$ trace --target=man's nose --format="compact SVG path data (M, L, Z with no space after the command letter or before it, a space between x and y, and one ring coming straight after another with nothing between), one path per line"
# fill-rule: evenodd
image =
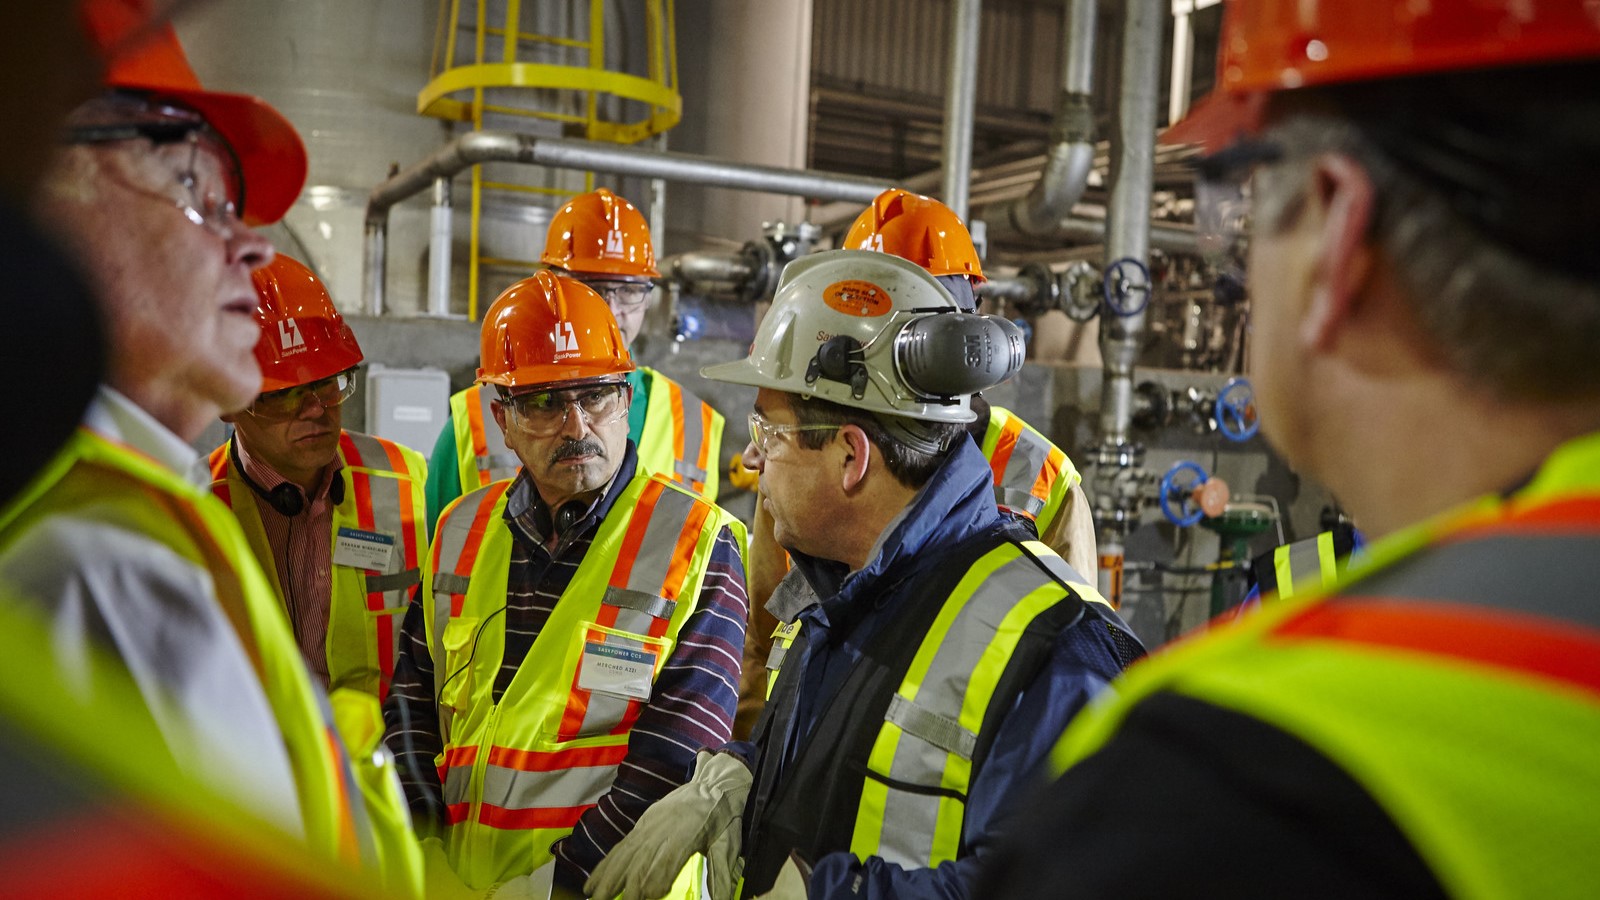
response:
M753 442L748 442L741 455L741 462L748 469L759 472L763 471L764 457Z
M592 432L587 415L575 399L567 401L563 410L563 421L560 433L564 436L576 438L581 438Z

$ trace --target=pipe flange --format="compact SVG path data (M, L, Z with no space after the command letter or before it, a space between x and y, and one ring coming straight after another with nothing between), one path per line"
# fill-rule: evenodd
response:
M1024 317L1035 317L1060 307L1062 296L1054 274L1046 265L1039 263L1029 263L1018 271L1016 279L1027 286L1028 297L1013 302L1016 309Z

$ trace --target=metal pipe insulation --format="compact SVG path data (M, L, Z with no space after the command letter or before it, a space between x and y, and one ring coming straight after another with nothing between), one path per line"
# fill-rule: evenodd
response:
M1147 301L1150 291L1148 265L1160 53L1164 18L1161 0L1129 0L1125 6L1121 82L1122 86L1113 135L1112 188L1107 211L1107 279L1118 260L1132 260L1143 268ZM1147 303L1127 315L1112 313L1102 317L1100 343L1104 367L1099 427L1102 446L1127 444L1132 411L1133 371L1145 325Z
M697 251L675 254L660 261L659 269L665 279L687 286L722 287L737 288L746 284L756 276L758 270L742 252L709 252Z
M1063 19L1063 60L1062 79L1052 131L1052 142L1038 179L1028 194L1014 200L981 209L972 216L986 221L992 239L1016 236L1052 237L1059 234L1062 221L1083 193L1094 159L1094 115L1091 103L1097 0L1069 0Z
M625 145L563 138L548 138L494 131L475 131L460 136L418 163L377 185L369 196L366 218L366 305L369 315L383 313L386 276L386 235L389 210L398 203L426 189L441 177L447 178L471 166L486 162L514 162L556 168L589 170L752 191L867 204L889 185L875 179L739 163L691 154L650 150Z
M968 214L981 11L981 0L955 0L951 5L947 100L942 143L943 201L964 221Z

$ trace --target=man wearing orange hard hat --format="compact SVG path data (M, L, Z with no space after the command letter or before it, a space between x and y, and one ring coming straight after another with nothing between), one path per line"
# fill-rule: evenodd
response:
M343 403L354 393L356 369L363 359L361 348L320 279L302 263L282 254L252 275L261 302L257 312L262 331L254 352L263 372L262 392L242 412L222 417L234 426L233 436L209 456L213 492L236 512L259 562L277 590L307 665L325 688L350 687L382 699L394 667L400 620L413 588L420 583L427 546L423 514L425 462L419 453L378 437L345 430L342 426Z
M393 686L385 703L386 742L400 760L409 800L423 832L440 828L448 861L469 888L480 891L505 882L562 884L575 891L649 805L689 778L698 748L720 746L730 735L746 616L742 524L710 501L644 466L628 431L634 361L603 297L578 280L543 270L502 292L483 318L479 383L495 393L489 411L521 465L516 477L472 490L443 510L432 544L431 577L406 614ZM682 896L700 896L686 883Z
M1600 264L1593 237L1600 225L1600 19L1591 3L1375 0L1254 0L1225 6L1218 92L1173 131L1207 144L1196 224L1221 266L1247 261L1253 315L1250 359L1264 431L1289 462L1328 487L1376 542L1332 586L1301 582L1288 597L1131 671L1112 702L1079 718L1055 749L1060 780L1038 794L982 893L987 897L1082 896L1574 897L1592 895L1600 875L1592 837L1600 827L1600 438Z
M261 374L252 352L259 334L251 272L272 260L272 247L249 226L278 219L295 200L306 174L305 150L291 124L257 97L206 91L196 79L170 26L152 27L149 4L138 0L87 0L81 8L86 35L109 58L104 93L74 108L37 200L38 217L79 261L105 315L109 342L108 372L77 433L25 490L0 511L0 580L48 616L62 680L86 687L91 658L106 653L131 677L172 757L211 791L308 846L318 859L381 874L386 888L404 893L417 883L415 870L399 862L415 851L389 839L363 795L366 785L393 786L393 775L351 757L335 732L326 697L307 672L281 610L234 517L205 488L204 462L189 445L212 419L241 409L259 393Z
M541 262L552 270L586 284L604 298L629 348L640 333L658 272L648 223L635 205L604 187L572 198L551 218ZM717 498L723 416L676 381L651 368L639 366L626 376L635 396L628 417L629 435L637 447L640 464L647 471L658 472L713 501ZM519 464L489 410L495 392L481 383L456 393L451 399L451 413L431 455L428 492L430 521L460 493L515 475Z

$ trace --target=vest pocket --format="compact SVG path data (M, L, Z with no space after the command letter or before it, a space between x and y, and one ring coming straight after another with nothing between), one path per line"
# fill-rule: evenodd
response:
M569 645L566 671L572 672L565 702L554 728L553 741L560 743L590 737L625 734L632 726L648 701L656 678L664 664L673 642L669 639L611 628L590 621L579 624Z
M450 617L441 637L444 654L443 665L436 668L434 675L437 684L438 702L442 716L450 717L464 709L470 701L475 680L471 669L473 648L480 630L480 619L476 617Z

